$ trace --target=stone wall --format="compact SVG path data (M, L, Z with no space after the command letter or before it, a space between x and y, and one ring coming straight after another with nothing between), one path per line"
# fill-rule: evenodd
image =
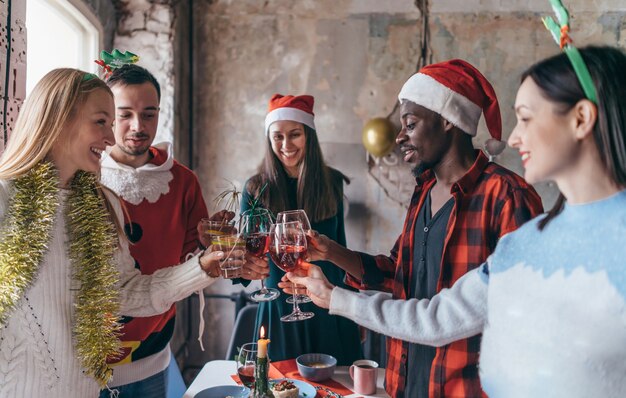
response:
M174 32L175 14L172 2L153 0L116 0L116 5L118 12L118 24L112 47L133 52L140 56L139 65L148 69L155 77L161 86L160 118L158 131L155 143L163 141L174 142L174 106L175 90L174 55Z
M26 28L25 24L26 6L23 1L8 0L0 2L0 153L1 153L10 134L25 96L26 76Z
M347 216L348 244L353 249L384 253L393 245L404 218L404 209L386 197L369 174L361 141L361 129L366 119L389 114L401 85L414 71L419 46L420 16L412 0L325 0L225 1L194 2L195 69L193 98L195 162L207 200L215 196L224 178L242 183L254 173L263 155L263 123L268 99L274 92L315 95L316 124L326 159L354 180L345 191L351 205ZM436 0L431 7L431 36L435 62L455 57L463 58L474 64L493 82L503 109L505 139L515 124L512 107L520 73L534 61L557 52L557 48L540 21L540 15L552 14L545 0ZM619 0L571 0L568 5L572 13L572 31L577 44L601 43L626 46L626 3ZM200 364L207 358L222 358L232 326L232 304L213 300L207 304L208 332L205 341L206 353L192 352L191 361ZM496 160L519 173L521 169L518 153L509 148ZM555 200L555 189L547 184L537 186L547 207ZM209 291L222 293L238 289L225 282L214 286ZM484 124L474 144L480 147L487 137Z

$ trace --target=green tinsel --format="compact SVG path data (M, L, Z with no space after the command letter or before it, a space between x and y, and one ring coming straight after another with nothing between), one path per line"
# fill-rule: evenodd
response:
M91 375L103 388L110 379L112 371L105 361L120 354L121 346L118 335L121 327L119 323L118 273L113 260L118 240L116 228L112 222L102 197L98 195L96 178L93 174L78 172L71 184L71 191L68 201L66 222L71 241L69 250L73 268L73 277L80 287L75 299L75 316L73 329L78 357L87 374ZM55 212L59 205L58 196L58 175L52 163L42 162L25 175L14 181L15 192L3 223L3 232L0 241L0 324L4 324L28 287L34 282L39 267L48 248L53 229Z
M104 387L112 375L112 369L106 362L107 357L116 358L122 350L119 335L121 327L118 316L119 312L118 290L119 274L113 261L113 257L118 244L117 232L102 197L98 193L96 176L90 173L79 171L72 181L66 216L68 232L70 237L70 256L74 270L73 277L80 285L80 289L75 299L76 319L74 323L74 332L78 356L89 374L95 378Z

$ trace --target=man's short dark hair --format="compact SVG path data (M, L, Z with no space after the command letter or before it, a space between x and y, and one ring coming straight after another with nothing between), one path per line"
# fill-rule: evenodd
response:
M160 85L154 76L146 69L140 66L133 64L126 64L119 68L115 69L107 81L108 86L111 88L119 84L124 85L139 85L147 82L152 84L156 89L159 101L161 96Z

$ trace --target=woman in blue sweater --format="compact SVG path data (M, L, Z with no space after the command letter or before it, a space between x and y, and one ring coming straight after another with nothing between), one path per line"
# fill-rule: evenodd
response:
M393 300L387 295L348 292L329 283L319 268L311 267L308 278L288 276L292 281L306 285L314 302L336 314L348 317L375 331L416 343L438 346L483 332L480 359L481 384L489 397L602 397L617 398L626 396L626 264L626 112L626 54L620 49L609 47L588 47L580 50L587 75L575 70L568 56L561 54L539 62L523 74L515 105L518 122L509 138L509 145L519 150L525 170L525 177L529 182L554 181L562 193L553 209L502 238L487 262L429 300ZM320 236L314 258L324 258L330 243Z
M323 233L343 247L346 243L343 212L343 182L350 182L342 173L325 165L315 129L313 109L314 97L306 95L296 96L275 94L270 100L268 113L265 120L266 148L265 156L257 174L249 179L244 188L241 212L247 211L261 192L260 203L274 214L287 210L304 209L310 220L312 229ZM327 310L319 308L311 304L300 304L304 311L315 312L314 318L297 322L281 322L279 318L292 312L292 306L281 297L276 300L260 304L257 316L257 331L261 324L269 329L269 338L273 341L269 346L269 356L274 361L294 358L305 353L326 353L336 357L339 365L347 365L362 357L358 326L345 318L329 315ZM335 285L343 286L344 272L330 263L317 262ZM284 272L271 262L268 278L265 282L268 287L276 287Z

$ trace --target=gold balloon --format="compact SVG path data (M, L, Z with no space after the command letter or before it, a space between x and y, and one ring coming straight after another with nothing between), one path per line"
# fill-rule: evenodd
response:
M382 157L391 152L395 144L396 133L394 125L387 118L378 117L369 120L363 128L362 137L363 145L367 151L376 157Z

